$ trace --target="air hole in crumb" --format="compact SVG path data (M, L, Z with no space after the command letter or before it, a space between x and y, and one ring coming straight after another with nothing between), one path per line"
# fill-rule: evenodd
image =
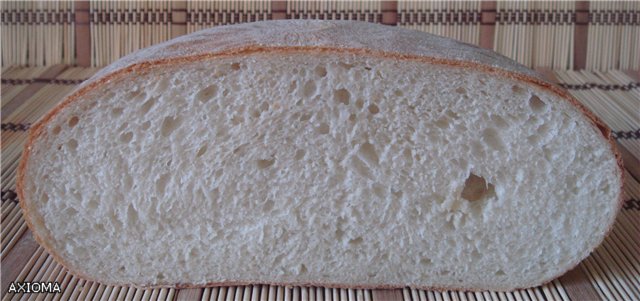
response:
M362 237L358 237L356 238L350 239L348 243L350 244L348 245L356 246L362 244L364 241Z
M356 121L356 114L350 114L349 119L349 121L354 122Z
M124 131L129 126L128 122L124 122L118 127L117 131L120 132Z
M455 112L451 110L447 110L446 112L445 110L445 114L450 118L454 120L459 119L460 116Z
M94 228L96 231L97 232L102 233L106 232L106 230L103 224L94 224Z
M131 224L135 223L138 219L138 214L132 204L130 204L127 209L127 224L131 225Z
M309 80L309 81L306 82L303 87L303 96L309 98L315 95L316 93L316 85L314 81Z
M196 95L196 100L197 98L200 102L205 103L209 101L217 93L218 89L217 85L213 84L204 89L200 90Z
M334 92L334 98L336 102L341 103L347 105L349 104L350 97L350 93L348 90L344 89L339 89Z
M402 97L404 95L403 91L399 90L395 90L394 93L395 96L398 97Z
M525 122L525 125L530 126L537 126L538 123L541 122L541 119L535 116L531 115L530 115Z
M337 64L342 68L346 69L350 69L354 67L356 65L348 63L341 62Z
M242 144L244 145L241 145L237 147L233 150L233 154L242 155L244 154L244 152L246 144Z
M113 108L111 112L113 117L117 117L121 115L122 115L122 114L124 110L123 108Z
M55 126L52 130L52 134L55 135L59 134L61 130L61 127L59 126Z
M275 158L271 159L261 159L257 160L257 167L260 169L265 169L271 166L275 163Z
M503 270L499 270L494 274L497 276L503 276L507 274L503 271Z
M496 130L492 128L489 128L484 130L482 134L482 138L485 144L491 148L497 150L504 150L506 147L499 134Z
M466 94L467 92L465 88L463 87L459 87L455 89L455 92L459 94Z
M123 184L124 190L130 190L133 185L133 179L130 174L125 174L123 178Z
M170 135L177 129L181 122L181 118L176 116L176 117L167 116L164 119L161 126L161 132L162 136L166 137Z
M145 121L141 126L142 129L145 130L149 129L151 124L150 121Z
M328 134L330 132L330 128L328 124L326 123L322 123L316 128L316 132L319 134Z
M300 160L304 158L305 154L305 150L301 149L298 149L295 154L294 159L296 160Z
M529 144L538 145L540 143L540 139L541 139L539 135L532 135L527 137L527 141Z
M237 63L232 63L231 65L231 69L235 71L240 70L241 66L240 67L240 63L239 63L235 62Z
M216 130L216 137L222 137L226 135L227 135L228 132L227 129L226 129L222 127L218 127Z
M430 258L426 257L422 257L420 260L420 264L422 265L429 266L433 264L433 262Z
M76 116L74 116L70 118L68 122L69 127L74 127L79 122L79 118Z
M299 273L302 274L307 273L307 271L308 271L306 266L304 265L306 264L301 264L300 266Z
M48 194L44 193L43 193L41 198L41 202L45 204L49 201L49 197Z
M355 103L355 104L358 109L362 109L364 106L364 101L361 99L357 99Z
M268 199L264 202L263 207L263 211L267 212L271 211L274 207L275 206L275 202L272 200L270 199Z
M325 77L327 73L326 68L322 66L317 66L315 69L315 74L320 77Z
M449 127L449 119L446 117L440 117L435 123L435 124L438 128L445 129Z
M164 78L157 82L156 87L155 85L156 90L163 91L167 90L170 84L170 82L169 78Z
M196 154L196 157L201 157L207 150L207 145L204 145L200 147Z
M133 133L131 132L127 132L120 135L120 141L124 143L127 143L131 141L133 137Z
M140 112L143 114L144 114L148 113L155 103L155 99L153 98L148 99L145 103L144 102L140 108Z
M534 95L533 94L529 100L529 104L534 113L541 113L546 111L547 105L544 101L541 100L538 96Z
M157 195L161 197L164 196L166 185L168 184L170 175L168 174L162 174L158 179L155 184L156 184L156 191Z
M295 80L291 82L289 88L288 93L290 94L294 92L297 87L297 80L296 82Z
M378 197L382 199L383 198L386 196L386 190L384 186L377 184L373 187L373 193Z
M286 255L282 254L277 256L276 256L274 260L274 264L273 262L272 266L279 266L280 264L283 260L285 256Z
M355 172L366 178L373 179L373 177L369 168L364 162L357 157L352 157L351 164L352 168L356 171Z
M269 103L265 101L266 102L264 102L259 106L259 110L262 112L268 111L270 106L269 107Z
M405 148L403 151L403 155L406 161L407 161L407 165L410 166L413 164L413 157L412 150L409 148Z
M78 143L76 139L71 139L67 142L67 146L70 150L75 151L77 149L78 145Z
M522 94L526 91L525 90L524 88L517 85L513 85L515 86L512 86L512 91L517 94Z
M125 272L126 271L126 267L124 266L120 266L118 270L120 272Z
M374 104L372 104L368 106L368 109L370 113L375 115L376 114L380 112L379 107Z
M165 277L166 276L162 273L158 273L156 278L158 279L156 280L163 280Z
M474 249L471 254L470 257L475 260L479 260L482 256L478 250L476 249Z
M490 198L495 196L495 188L493 184L489 183L482 177L476 175L471 172L469 176L466 180L461 195L463 199L473 202L482 200Z
M312 115L309 113L304 113L306 114L302 114L299 120L302 121L306 121L310 120Z
M132 97L136 102L141 101L147 97L147 96L146 92L142 91L138 91L140 92L134 92L136 93L132 95Z
M362 158L367 162L372 165L378 165L379 161L379 159L377 153L375 149L375 146L370 143L363 143L360 148L359 153Z
M243 123L244 121L244 117L240 115L234 115L231 121L233 125L238 125Z
M491 115L491 120L497 127L502 128L506 128L508 127L508 123L505 119L498 115Z
M551 132L552 128L547 123L543 123L542 125L538 127L537 132L540 135L544 137L545 136Z
M189 255L192 258L194 258L198 256L199 254L199 250L195 247L190 250Z

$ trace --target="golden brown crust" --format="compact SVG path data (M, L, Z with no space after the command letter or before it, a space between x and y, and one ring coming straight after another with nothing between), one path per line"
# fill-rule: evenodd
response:
M76 102L89 92L107 82L121 79L134 72L149 72L154 69L169 65L193 62L210 59L215 59L260 53L275 53L283 55L302 52L314 54L327 53L352 54L384 59L390 59L412 61L419 63L443 65L451 67L478 70L491 75L515 80L534 85L551 92L566 100L573 105L588 118L597 131L601 133L611 146L612 151L617 161L622 184L624 174L621 156L617 150L610 129L581 103L567 92L559 87L535 77L473 62L396 53L392 53L367 49L327 47L295 46L275 46L248 45L218 53L208 53L189 56L173 57L137 63L97 78L93 79L67 97L31 128L26 146L23 152L17 175L17 192L27 225L32 229L35 240L47 250L55 260L73 273L87 280L97 281L91 277L80 272L72 269L46 241L42 239L33 226L28 201L25 197L24 188L25 171L28 163L31 148L35 141L44 134L45 125L51 121L60 111ZM385 285L348 285L329 283L263 283L261 284L317 286L341 288L401 288L407 286ZM201 285L183 284L148 286L133 283L133 286L149 288L154 287L195 288L199 287L256 284L261 282L241 281L229 281L225 282L213 282ZM444 288L416 287L421 289L452 290L467 290L478 291L478 289L461 287L453 288ZM547 283L572 269L571 268L553 278L544 280L540 284ZM618 211L622 207L623 201L621 193L619 200ZM609 232L615 221L611 220L609 227ZM128 285L115 283L104 283L110 285Z

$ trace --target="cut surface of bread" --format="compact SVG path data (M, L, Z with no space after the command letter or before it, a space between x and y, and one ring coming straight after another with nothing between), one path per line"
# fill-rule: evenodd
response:
M307 284L352 287L421 287L507 290L538 285L557 277L579 263L602 241L617 213L621 187L620 171L613 148L590 118L558 92L518 77L466 66L333 49L267 47L261 50L136 66L114 76L99 75L35 127L21 167L19 194L31 228L40 242L72 271L103 283L148 286L196 286L247 283ZM347 22L288 22L288 26L308 27L353 26Z

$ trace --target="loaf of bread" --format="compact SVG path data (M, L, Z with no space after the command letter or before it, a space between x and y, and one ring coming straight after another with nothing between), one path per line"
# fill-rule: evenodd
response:
M359 22L288 20L219 27L197 32L137 52L115 62L85 82L33 127L20 165L18 192L26 220L37 241L77 276L104 283L154 287L189 287L257 283L369 288L399 287L509 290L539 285L558 277L582 261L603 239L613 223L620 204L622 172L608 129L576 100L529 69L491 51L420 32Z

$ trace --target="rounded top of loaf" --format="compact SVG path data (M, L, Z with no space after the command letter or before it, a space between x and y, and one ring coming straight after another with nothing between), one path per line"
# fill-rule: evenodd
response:
M133 53L120 59L97 73L94 78L100 77L122 68L140 63L159 61L169 59L193 57L239 52L246 50L277 48L289 48L347 50L391 55L399 58L406 57L428 57L436 60L451 61L458 61L464 64L474 63L542 79L539 75L528 68L495 52L451 39L413 30L390 26L358 21L289 20L275 20L216 27L199 31L170 40Z

